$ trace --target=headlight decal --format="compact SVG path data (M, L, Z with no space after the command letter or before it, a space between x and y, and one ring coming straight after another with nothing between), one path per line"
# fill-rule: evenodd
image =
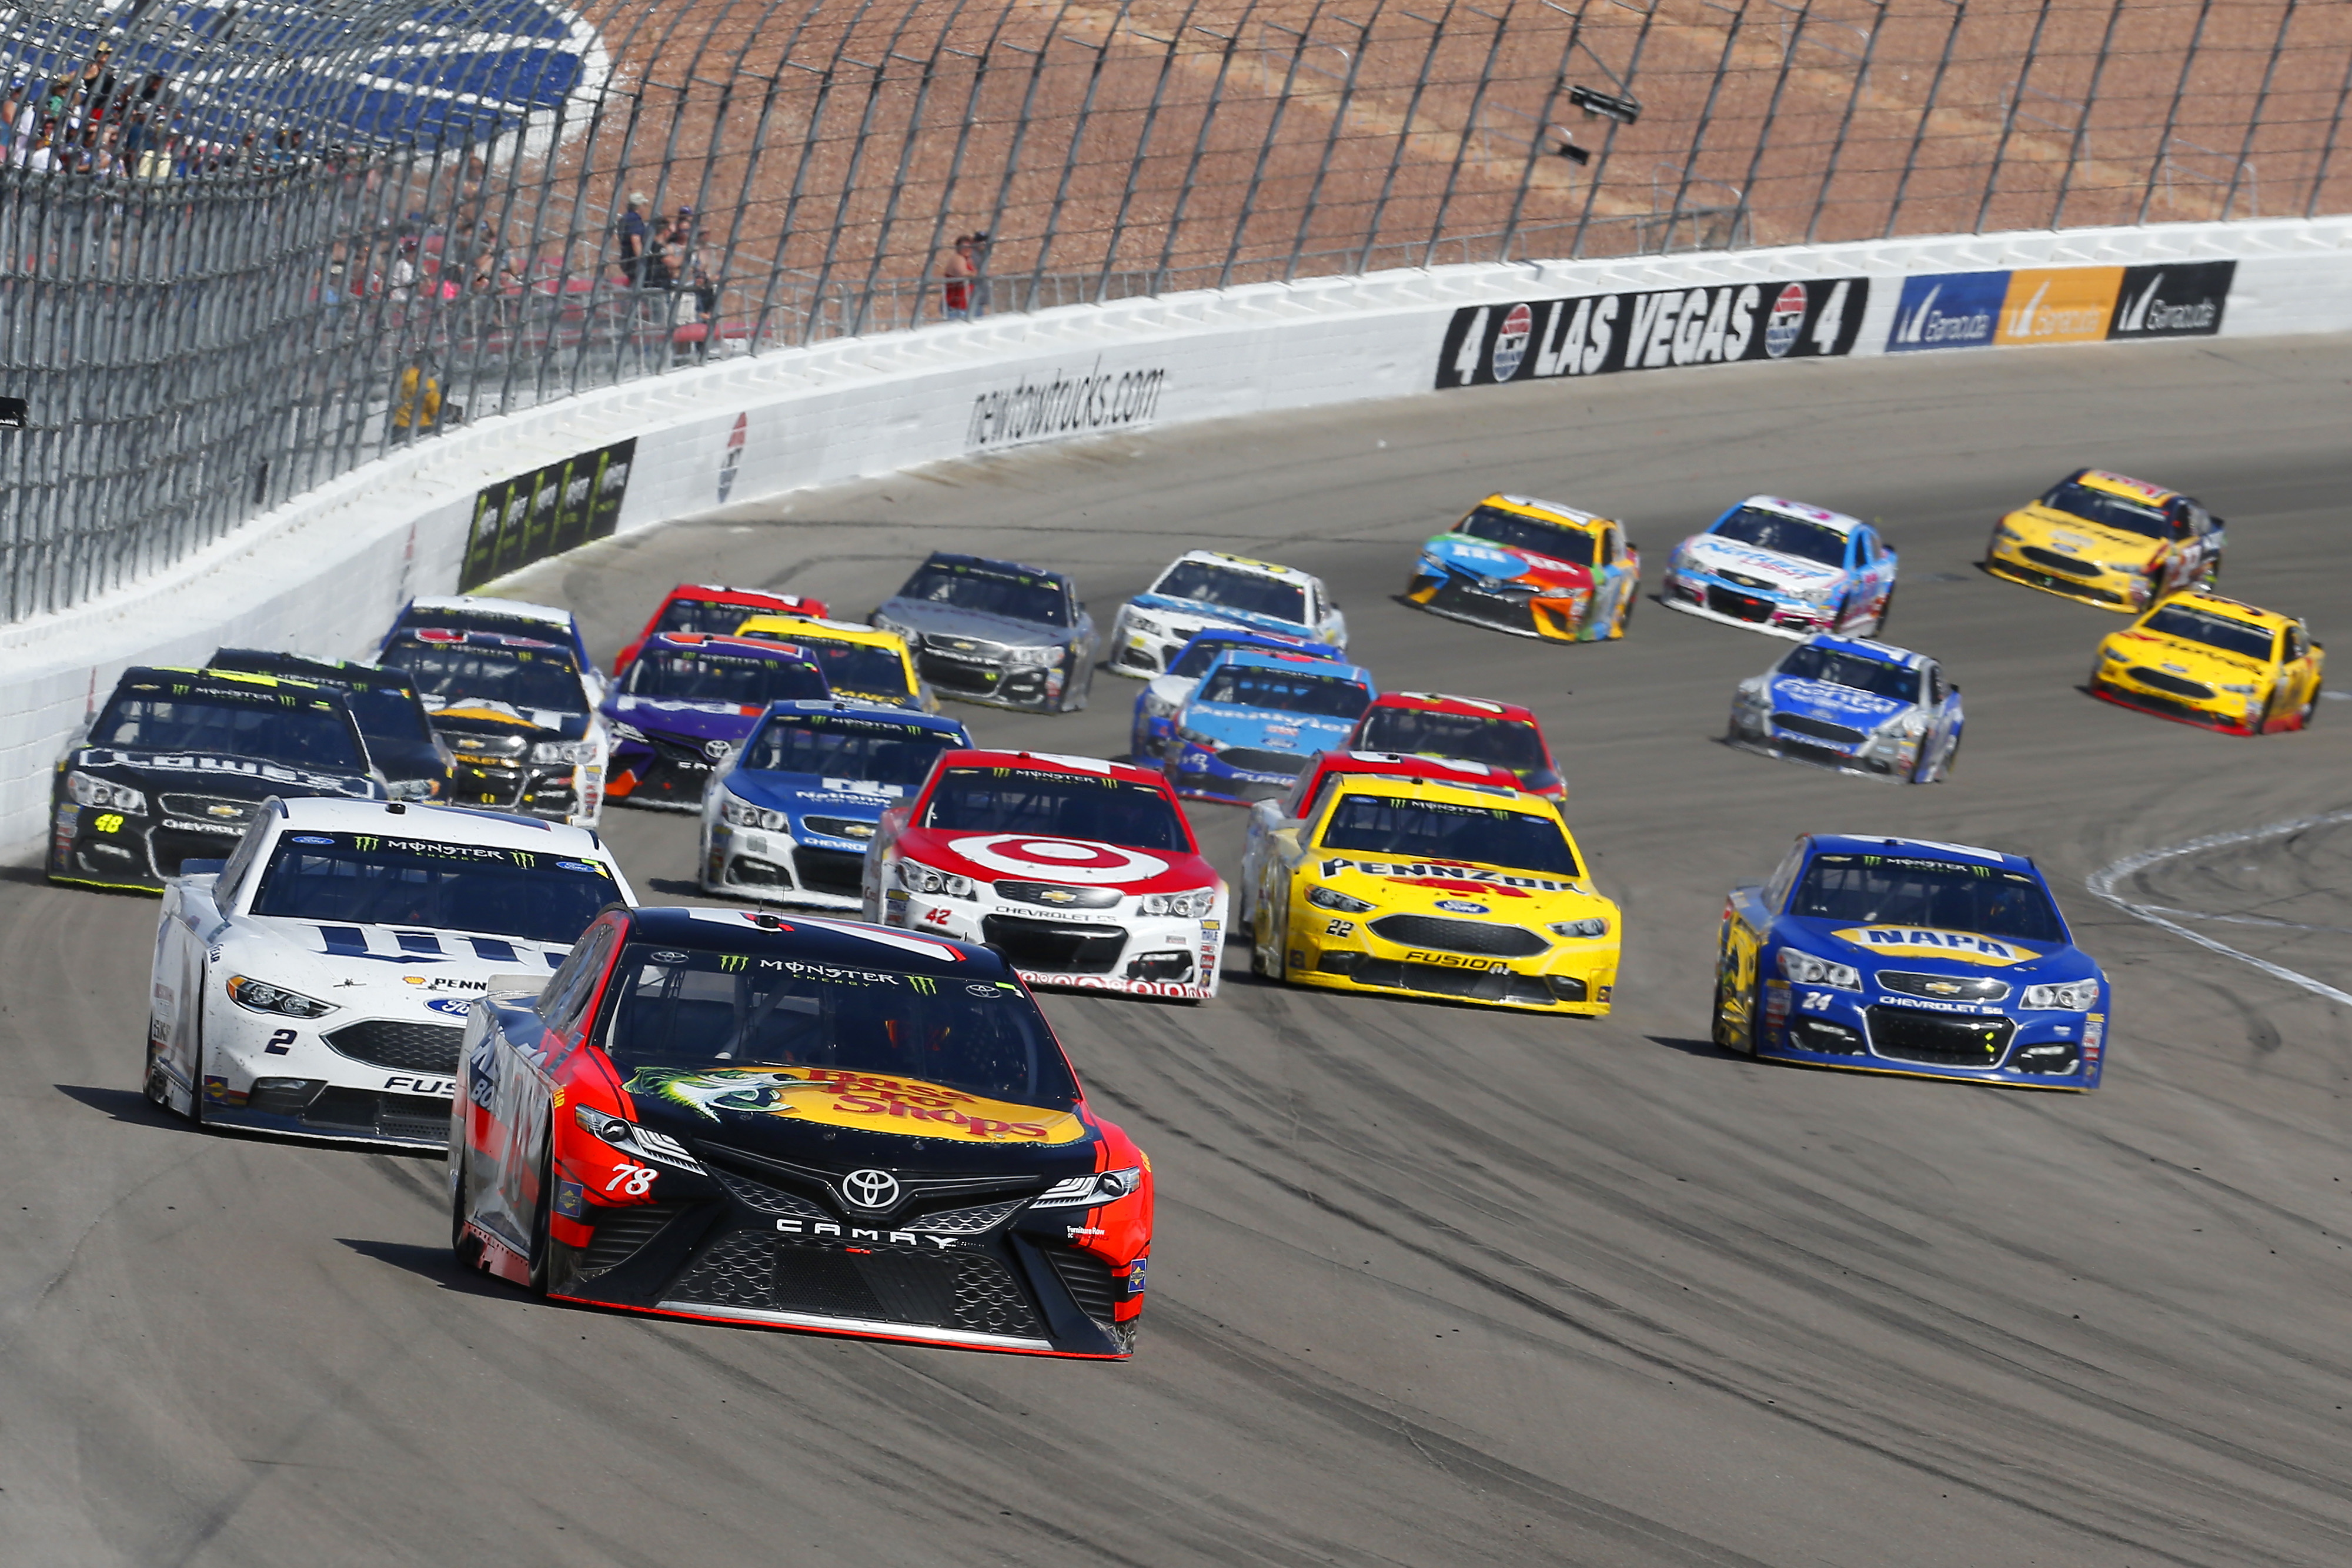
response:
M2020 999L2020 1008L2031 1010L2054 1010L2084 1011L2096 1005L2100 983L2096 977L2070 982L2036 985L2026 988Z
M1794 983L1860 991L1861 981L1858 970L1853 967L1830 961L1784 946L1777 950L1777 964L1782 977Z
M1062 1179L1035 1199L1032 1207L1094 1207L1119 1200L1139 1189L1141 1167L1129 1167L1090 1174Z

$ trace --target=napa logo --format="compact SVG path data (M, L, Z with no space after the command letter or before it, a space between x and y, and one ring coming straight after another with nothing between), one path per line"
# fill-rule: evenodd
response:
M2035 959L2042 955L2033 949L1969 933L1898 925L1872 925L1844 928L1832 933L1837 938L1881 956L1938 957L1985 966L2007 966Z

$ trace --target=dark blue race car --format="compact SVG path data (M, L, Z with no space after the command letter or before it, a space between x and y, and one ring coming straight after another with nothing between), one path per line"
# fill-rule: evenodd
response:
M1723 919L1711 1023L1716 1044L1746 1055L1884 1072L2087 1091L2099 1083L2111 1013L2108 984L2097 963L2076 947L2042 876L2031 860L1991 850L1906 839L1813 835L1800 838L1767 884L1732 889Z
M641 805L698 810L714 771L758 725L774 702L828 698L831 689L814 658L794 645L689 632L670 632L649 637L602 707L614 735L607 797Z

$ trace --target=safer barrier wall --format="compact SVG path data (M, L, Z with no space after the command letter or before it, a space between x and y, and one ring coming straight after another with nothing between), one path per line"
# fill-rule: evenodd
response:
M1318 279L1114 302L829 343L614 388L468 427L370 464L284 506L137 589L0 630L0 842L21 852L43 838L52 764L127 664L198 661L222 643L362 654L410 594L445 591L579 541L811 486L1045 442L1365 399L1422 394L1560 376L1643 374L1724 362L1898 353L2000 352L2013 347L2193 336L2270 335L2352 330L2352 218L1919 239L1609 261L1487 265Z

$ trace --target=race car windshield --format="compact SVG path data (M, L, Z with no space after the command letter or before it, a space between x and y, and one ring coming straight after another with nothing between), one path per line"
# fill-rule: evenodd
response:
M2162 507L2071 481L2059 484L2041 498L2041 505L2095 524L2154 539L2171 538L2171 528Z
M1846 559L1847 536L1840 530L1816 522L1744 506L1709 530L1713 536L1842 569Z
M1451 758L1498 765L1521 774L1549 767L1538 730L1530 722L1473 715L1458 715L1401 707L1375 707L1369 711L1352 746L1360 749Z
M801 649L815 662L824 674L830 690L898 698L913 695L902 659L895 648L769 631L753 631L737 633L759 641L789 643Z
M1811 679L1915 705L1919 700L1920 676L1918 670L1808 644L1792 651L1779 666L1779 675Z
M1387 859L1462 861L1570 878L1580 876L1577 857L1559 824L1547 816L1499 807L1478 807L1408 798L1350 793L1333 808L1320 841L1322 848L1380 855Z
M1307 622L1305 590L1300 584L1202 561L1178 561L1149 591L1167 597L1196 601L1299 624Z
M817 666L805 661L709 652L655 648L646 650L630 667L626 690L634 695L761 707L773 701L821 699L831 695Z
M200 692L170 693L158 688L152 695L131 691L113 699L92 729L88 745L141 751L200 752L257 758L342 775L364 775L370 764L346 716L310 693L282 703L277 694L243 698Z
M383 663L409 672L421 695L452 703L464 698L499 702L520 710L541 710L575 714L587 711L585 690L569 655L557 650L430 643L403 636L383 653Z
M1495 544L1525 550L1554 559L1587 566L1594 565L1594 538L1584 531L1481 505L1473 510L1453 531Z
M2014 872L1899 856L1822 855L1812 861L1788 912L1796 915L1867 925L1884 924L1937 928L2049 945L2066 944L2065 929L2044 887L2034 878Z
M919 568L899 591L898 598L991 614L1019 622L1059 627L1070 624L1067 594L1058 582L1030 574L971 565L931 564Z
M1236 638L1197 637L1188 643L1167 673L1173 676L1196 680L1205 674L1210 665L1220 654L1239 644Z
M908 791L920 784L941 751L968 743L955 734L845 716L824 714L773 717L751 741L740 767L746 770L801 774L897 786Z
M1192 848L1179 811L1166 795L1152 786L1108 777L1020 768L960 768L946 771L932 792L924 825L934 830L1034 834L1099 842L1137 849L1187 853Z
M623 952L604 1023L604 1048L637 1092L659 1092L664 1069L793 1068L909 1079L1024 1106L1068 1112L1078 1103L1076 1081L1034 1001L1014 986L710 950L631 944ZM755 1092L760 1086L746 1074L736 1092Z
M619 896L614 879L592 862L562 860L543 852L511 851L387 836L305 832L281 834L251 907L252 915L320 923L329 954L372 952L365 933L346 928L369 925L430 928L565 946L575 941L602 907ZM512 948L485 952L427 936L401 941L402 953L445 952L466 958L519 961Z
M362 731L371 744L384 741L411 745L429 745L431 737L427 718L413 689L374 686L344 688L346 699Z
M2270 629L2177 605L2161 607L2145 622L2145 630L2205 644L2238 656L2260 662L2268 662L2273 654L2273 634Z
M1289 672L1257 666L1226 667L1208 679L1198 700L1205 704L1272 709L1352 721L1360 717L1371 702L1371 694L1359 683L1333 675Z

